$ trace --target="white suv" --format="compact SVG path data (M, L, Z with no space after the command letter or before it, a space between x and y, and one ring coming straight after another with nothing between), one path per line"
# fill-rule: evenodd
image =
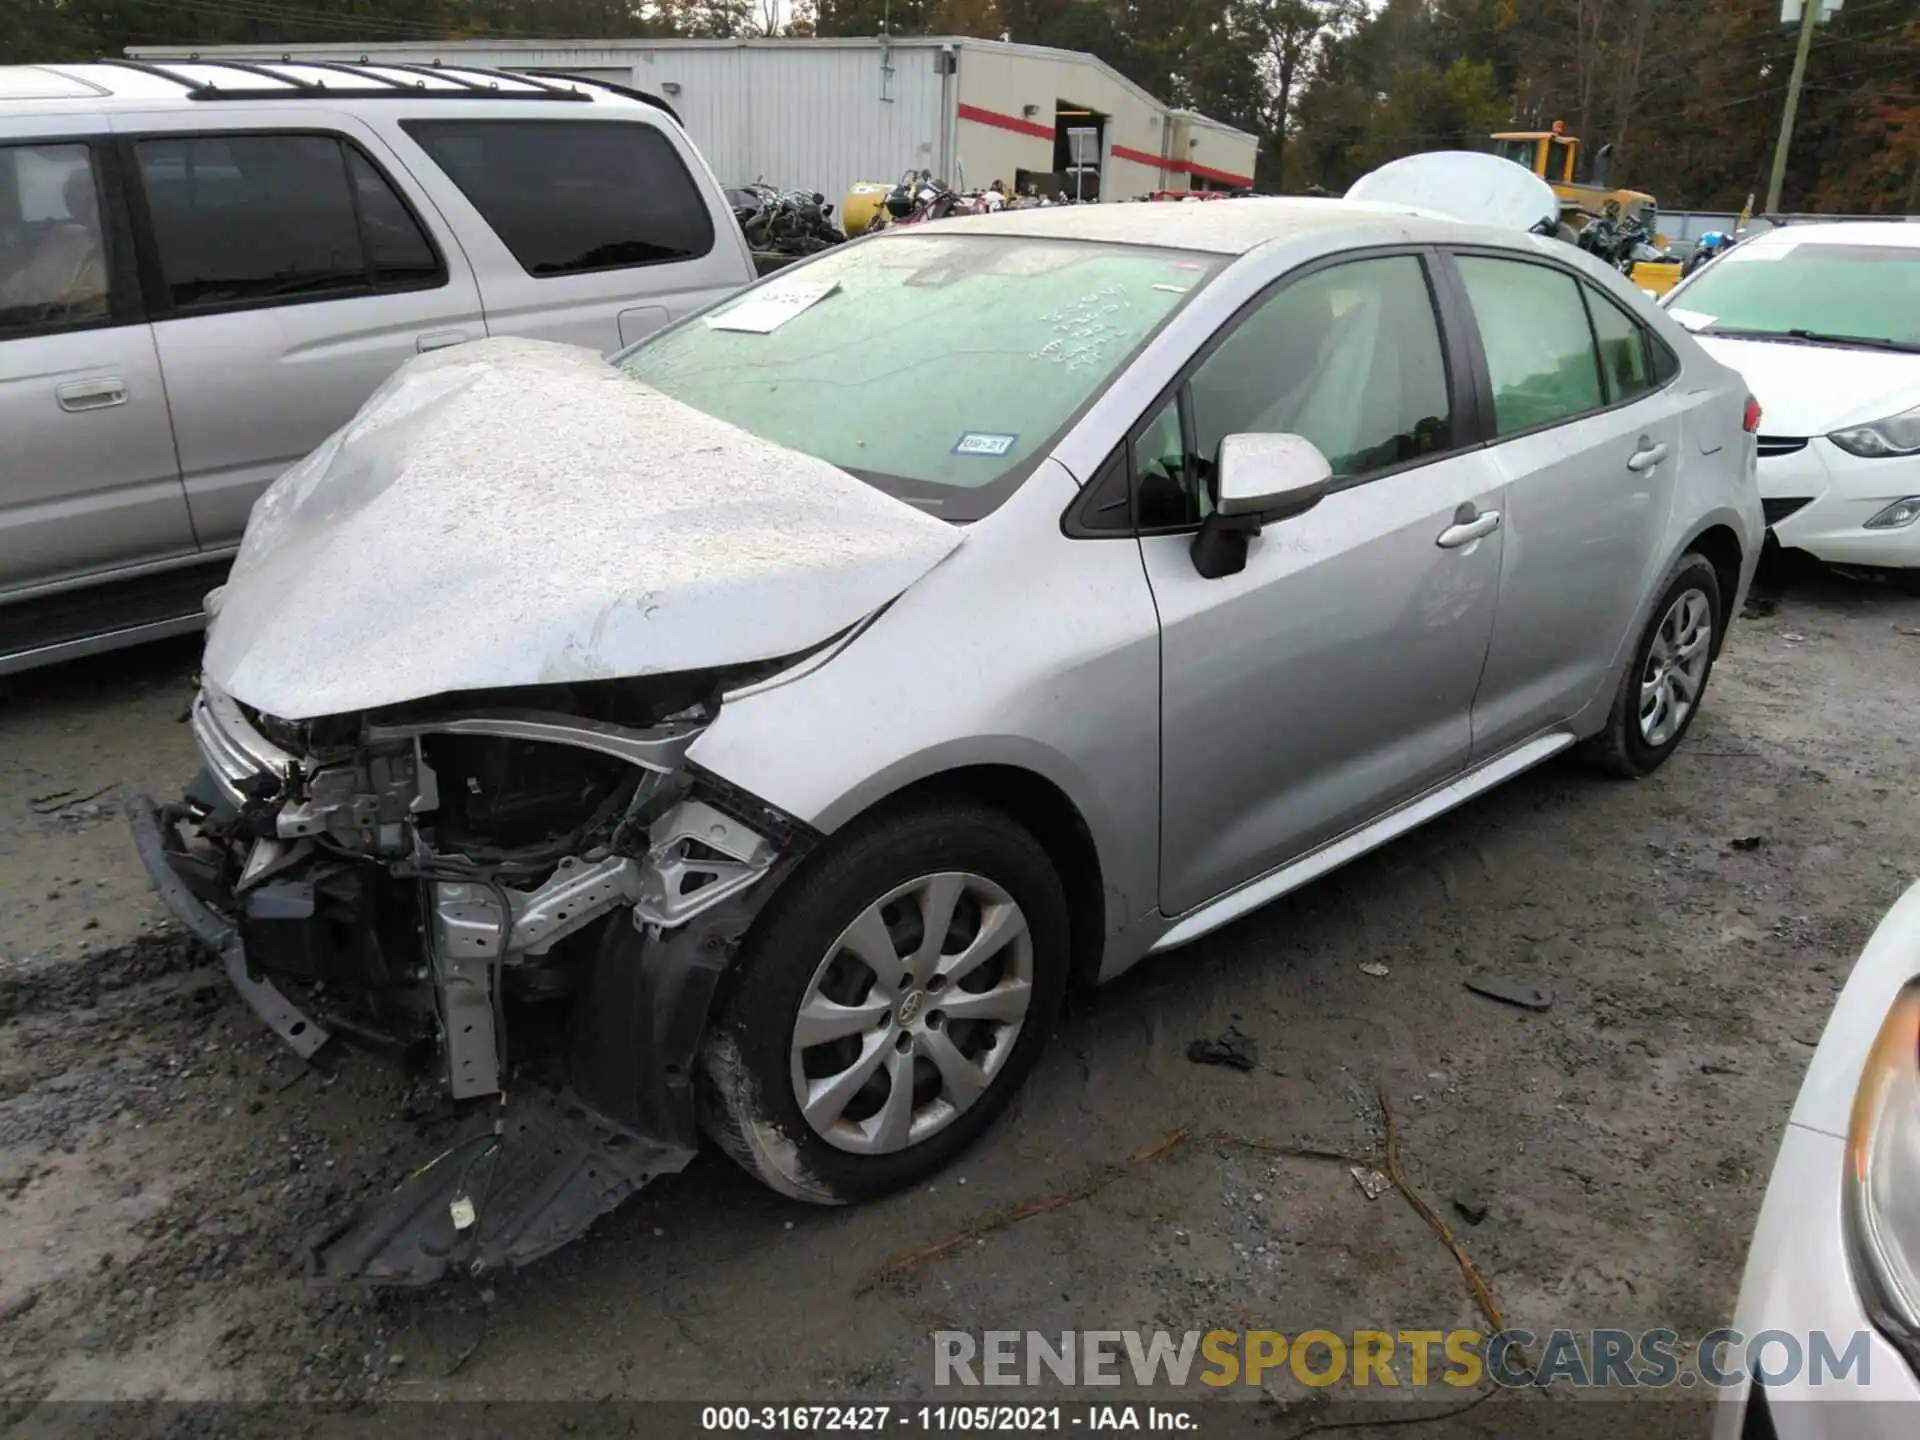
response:
M398 365L413 354L487 336L534 336L611 352L736 289L753 277L752 260L718 184L664 102L617 86L571 78L396 64L120 62L0 68L0 434L6 437L5 487L0 487L0 672L197 627L203 595L223 574L260 490L344 423Z

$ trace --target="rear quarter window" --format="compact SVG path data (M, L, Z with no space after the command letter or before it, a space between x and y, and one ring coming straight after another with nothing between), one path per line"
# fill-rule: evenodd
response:
M710 254L716 237L704 194L666 133L642 121L490 120L405 120L403 128L461 191L529 275L547 277L684 261Z

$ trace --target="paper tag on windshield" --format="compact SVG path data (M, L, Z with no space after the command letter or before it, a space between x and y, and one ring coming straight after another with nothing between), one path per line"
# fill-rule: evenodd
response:
M1715 316L1677 306L1667 306L1667 313L1689 331L1699 331L1714 323Z
M1780 260L1791 254L1798 245L1766 246L1765 247L1737 246L1715 263L1752 262L1772 262Z
M949 452L955 455L996 458L1005 456L1013 450L1018 440L1018 435L998 432L965 432Z
M770 333L837 290L839 281L809 282L796 279L752 292L739 302L721 312L707 317L708 328L756 333Z

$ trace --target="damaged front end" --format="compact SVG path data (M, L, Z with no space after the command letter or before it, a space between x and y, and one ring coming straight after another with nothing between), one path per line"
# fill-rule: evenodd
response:
M309 1057L335 1036L430 1063L465 1116L449 1145L389 1196L310 1245L315 1278L420 1285L448 1272L524 1264L564 1244L650 1179L681 1169L696 1149L694 1077L701 1036L720 971L776 879L815 839L809 830L687 762L687 751L717 713L721 686L742 676L702 673L448 696L434 702L294 723L257 713L207 682L190 714L205 769L179 804L136 802L132 819L142 859L169 906L214 951L247 1002L297 1053Z

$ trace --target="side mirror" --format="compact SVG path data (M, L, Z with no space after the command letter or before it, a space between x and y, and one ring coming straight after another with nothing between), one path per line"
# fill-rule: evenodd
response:
M1244 569L1249 537L1259 534L1263 526L1296 516L1314 507L1325 495L1332 479L1331 464L1311 441L1294 434L1235 434L1222 440L1215 468L1215 507L1195 536L1190 552L1197 572L1205 578L1221 578Z

